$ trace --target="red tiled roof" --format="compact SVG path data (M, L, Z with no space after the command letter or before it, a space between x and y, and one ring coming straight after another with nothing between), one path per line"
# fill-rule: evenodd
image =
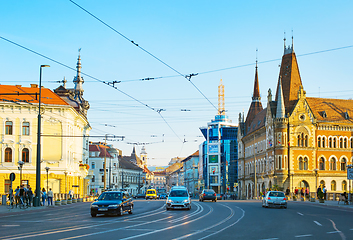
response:
M20 85L0 85L0 97L0 101L4 101L8 100L16 102L22 102L20 101L31 103L39 103L39 90L38 85L33 84L33 87L23 87ZM62 98L49 89L42 87L41 96L41 100L42 104L51 105L69 105L69 104L65 102ZM1 94L5 94L8 93L16 93L14 94L21 93L31 93L31 95L1 95ZM35 94L36 93L38 94L37 100Z

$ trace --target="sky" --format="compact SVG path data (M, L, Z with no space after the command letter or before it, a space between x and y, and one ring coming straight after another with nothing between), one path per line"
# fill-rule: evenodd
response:
M199 149L199 145L204 141L200 129L213 119L217 113L218 103L218 88L221 78L225 87L225 108L230 119L237 124L239 113L246 112L250 105L253 89L256 57L258 61L259 82L262 105L266 106L268 88L275 92L285 37L289 46L294 38L294 47L304 88L308 97L338 98L347 99L353 96L352 75L353 31L352 1L227 1L192 1L188 0L170 1L74 0L49 1L39 0L32 1L20 0L16 1L0 1L0 84L28 86L32 83L39 84L39 66L46 63L52 67L43 69L42 86L53 90L60 85L59 81L66 77L68 89L74 87L73 81L78 54L80 48L83 77L84 98L89 101L88 121L92 127L90 135L108 135L125 136L124 141L107 141L123 151L123 155L130 155L135 142L137 154L145 145L149 165L167 165L172 157L187 157ZM104 83L117 81L115 89ZM91 138L91 142L104 141L104 138ZM188 81L184 76L198 73Z

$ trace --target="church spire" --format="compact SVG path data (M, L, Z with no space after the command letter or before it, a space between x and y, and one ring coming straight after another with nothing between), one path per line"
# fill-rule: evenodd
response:
M83 85L84 81L82 77L81 76L81 60L80 55L81 47L79 50L79 54L76 69L77 67L77 74L73 81L75 85L75 92L80 93L82 93L84 91L83 88L82 83Z
M254 84L254 88L252 100L254 102L259 102L261 99L259 89L258 72L258 62L256 58L255 76Z
M276 118L284 118L285 116L285 110L283 94L281 80L279 76L279 85L277 94L278 98L277 103Z

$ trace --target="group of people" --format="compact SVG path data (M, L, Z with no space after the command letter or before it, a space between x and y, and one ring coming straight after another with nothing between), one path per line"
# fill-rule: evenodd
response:
M29 185L26 187L23 185L19 186L18 185L13 194L12 188L10 191L9 194L9 199L13 198L14 202L16 204L16 208L19 204L25 204L28 206L32 206L33 204L33 199L35 195L32 189ZM40 192L41 205L45 207L45 202L47 199L47 205L53 205L53 195L54 195L50 187L48 192L47 193L44 187Z
M321 189L321 186L318 187L317 191L317 195L318 199L321 194L322 192L323 196L323 199L326 200L327 190L325 184Z
M297 196L299 196L299 193L302 198L306 196L309 196L310 193L309 188L299 188L299 190L296 186L294 192L294 194Z

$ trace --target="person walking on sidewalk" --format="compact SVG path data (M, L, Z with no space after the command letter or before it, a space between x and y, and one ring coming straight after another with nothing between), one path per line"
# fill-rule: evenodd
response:
M290 194L290 190L288 186L285 193L288 200Z
M49 190L47 194L48 198L48 207L49 205L53 206L53 193L50 187Z
M41 193L42 201L42 206L45 206L45 201L47 197L47 194L45 188L43 188Z
M327 190L325 184L323 188L324 200L326 200L326 196Z
M319 186L317 190L317 198L319 199L320 192L322 192L321 186Z
M28 199L28 205L31 206L32 205L33 197L33 192L31 188L32 187L28 187L27 193Z

